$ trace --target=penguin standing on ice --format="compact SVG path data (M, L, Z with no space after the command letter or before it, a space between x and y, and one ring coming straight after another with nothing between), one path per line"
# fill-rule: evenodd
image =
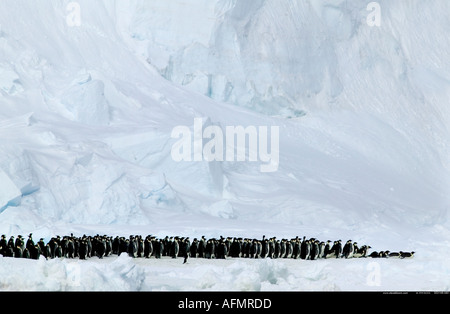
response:
M304 259L302 253L303 253L302 249L305 245L302 241L301 245L297 236L295 239L291 239L292 246L293 248L291 258L295 259L300 258Z
M150 258L153 253L153 244L152 239L150 235L149 235L145 238L144 247L144 257L146 258Z
M185 238L184 240L180 241L180 249L182 256L184 259L183 264L187 263L189 255L190 249L190 243L189 238Z
M198 257L200 258L204 258L205 256L206 244L207 242L205 236L202 236L200 240L199 239L198 248Z
M127 252L130 257L137 258L137 249L138 251L136 239L134 237L130 235L128 245L128 252Z
M6 240L6 236L4 235L2 235L0 241L0 255L5 256L6 250L8 245Z
M79 257L81 260L85 260L87 256L87 254L88 248L87 243L85 239L81 239L80 243L79 244Z
M315 260L319 258L319 242L320 241L316 240L311 243L311 249L310 258L311 260Z
M324 258L325 250L325 241L324 243L323 241L319 243L319 249L318 258L320 259Z
M177 237L175 237L172 243L171 256L173 258L177 258L179 254L179 238Z
M336 243L335 248L335 252L336 258L340 258L342 254L342 247L341 240L338 240Z
M190 246L190 257L195 258L197 257L198 247L198 242L197 238L194 238Z
M342 253L343 257L347 258L351 258L353 255L353 245L351 240L348 240L344 246L343 248L343 252Z

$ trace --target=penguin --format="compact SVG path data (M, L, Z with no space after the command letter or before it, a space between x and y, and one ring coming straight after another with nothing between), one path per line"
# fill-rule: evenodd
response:
M390 252L388 255L389 258L400 258L400 253L398 252Z
M14 236L11 236L8 241L8 247L10 247L14 248L15 247L15 243Z
M286 242L286 253L285 257L288 258L290 258L292 255L293 251L293 247L291 241L290 241L286 239L285 244Z
M43 251L43 254L46 259L49 259L50 258L51 260L52 256L51 249L49 244L46 244Z
M273 258L280 258L282 256L281 251L281 242L280 240L276 240L276 238L274 238L274 251Z
M209 239L206 244L205 257L208 259L214 258L215 250L214 239Z
M198 252L197 250L198 256L199 258L203 258L205 257L206 243L207 242L205 236L202 236L198 244Z
M244 238L244 240L242 246L242 256L245 258L249 258L250 256L251 240L248 238Z
M144 242L141 236L137 236L137 257L140 258L144 256Z
M93 249L93 247L92 240L93 240L91 236L87 236L89 237L86 237L87 249L88 247L87 253L87 257L92 257L95 253Z
M261 258L267 258L269 254L269 246L268 239L265 238L265 236L263 236L263 240L261 242Z
M217 253L216 258L219 259L226 259L227 253L227 247L225 241L222 239L221 239L218 245Z
M325 247L325 258L332 258L336 257L336 252L335 252L337 241L334 241L332 246L331 244L331 241L329 239Z
M60 242L60 244L59 244L62 250L62 254L64 257L68 257L68 238L65 236L63 236L62 240Z
M22 258L24 258L29 259L30 257L30 253L28 249L28 248L25 247L22 252Z
M46 244L45 243L43 238L40 238L40 239L37 244L39 245L41 252L44 252Z
M310 240L306 240L305 253L305 258L303 259L307 260L310 260L311 254L311 242Z
M320 241L316 240L311 243L311 251L310 258L311 260L315 260L319 258L319 242Z
M63 255L62 247L61 246L57 244L55 248L55 258L61 258Z
M106 243L103 237L98 236L96 239L95 246L95 251L96 255L99 259L103 259L104 255L105 257L106 247Z
M298 237L294 239L291 239L291 241L290 241L293 248L291 258L295 259L299 258L304 259L304 256L306 255L303 255L304 251L304 246L306 245L303 241L300 245Z
M145 238L144 247L144 257L146 258L150 258L152 256L153 252L153 244L152 239L150 235L149 235Z
M31 247L30 248L29 250L30 254L30 258L33 259L38 260L40 257L41 253L42 253L40 248L39 245L35 245Z
M85 239L83 239L80 241L79 248L79 257L81 260L85 260L87 257L87 253L88 249L87 242Z
M22 255L23 251L20 245L19 245L15 247L14 253L14 257L17 258L22 258Z
M321 241L319 244L318 260L319 259L320 259L324 258L325 248L325 242Z
M198 247L199 243L196 237L195 239L194 237L193 241L190 246L190 253L189 251L190 257L195 258L197 258Z
M353 245L351 240L348 240L344 246L343 249L342 253L343 257L347 259L347 258L351 258L353 254Z
M4 235L2 235L0 241L0 255L5 256L7 247L8 245L6 238L6 236Z
M127 245L128 250L127 252L130 257L136 258L137 256L137 244L134 237L130 235L129 238L128 240L127 238L128 243L128 247Z
M120 241L119 236L115 236L114 240L112 242L112 254L117 255L119 255L119 249Z
M307 237L303 236L303 240L301 241L300 250L300 258L302 259L306 259L306 249L307 247L306 238Z
M106 236L105 237L105 255L106 257L110 255L112 252L112 237Z
M188 260L190 249L190 241L188 237L186 238L180 242L180 249L183 259L184 257L183 264L186 264Z
M231 258L236 258L240 257L241 251L241 246L240 241L236 238L234 238L230 246L230 251L229 253Z
M28 237L28 239L26 243L26 247L29 251L30 249L30 248L34 247L35 244L32 238L32 233L30 233Z
M381 251L379 255L379 257L384 258L388 257L389 253L389 251Z
M281 239L280 244L280 258L286 258L286 243L285 239Z
M173 258L177 258L179 256L180 252L179 242L180 238L179 237L175 237L172 243L172 252L171 257Z
M74 258L75 256L75 244L73 239L72 238L68 238L67 241L67 254L68 258Z
M374 258L379 258L380 256L379 252L375 251L372 252L372 253L368 255L369 257Z
M160 239L155 241L153 247L155 258L160 259L162 257L164 249L164 244L162 239Z
M415 253L414 251L410 252L404 252L400 251L399 254L400 252L400 258L403 259L408 258L406 259L411 258L413 257Z
M336 242L335 251L336 258L340 258L342 254L342 247L341 240L339 240Z

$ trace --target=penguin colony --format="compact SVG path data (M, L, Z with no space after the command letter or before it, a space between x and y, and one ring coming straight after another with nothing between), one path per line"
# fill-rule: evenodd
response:
M30 233L26 241L20 234L15 239L13 235L7 240L5 235L1 235L0 246L0 255L7 257L39 259L42 254L46 259L61 258L78 258L82 260L93 257L103 258L112 255L118 255L125 253L134 258L147 258L154 257L158 259L162 257L183 258L185 264L188 258L225 259L229 257L234 258L287 258L309 260L339 258L412 258L415 252L398 252L382 251L369 253L370 246L364 245L359 247L357 243L349 240L343 245L341 240L322 242L314 238L306 239L297 237L289 240L263 237L259 239L225 237L207 239L203 236L199 239L195 238L191 241L188 237L171 237L159 238L149 235L144 238L139 235L130 235L129 237L100 235L77 237L73 235L52 237L46 244L42 237L36 244L34 241Z

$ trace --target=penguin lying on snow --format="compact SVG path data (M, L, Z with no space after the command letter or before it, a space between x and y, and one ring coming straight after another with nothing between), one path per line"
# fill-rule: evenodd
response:
M415 252L414 251L410 252L404 252L400 251L400 258L404 259L405 258L412 258Z

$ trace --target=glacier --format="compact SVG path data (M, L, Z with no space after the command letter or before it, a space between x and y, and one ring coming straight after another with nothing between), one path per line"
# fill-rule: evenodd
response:
M202 265L213 275L196 282L174 264L173 271L184 281L171 285L158 278L159 286L145 283L145 265L128 285L129 289L233 289L358 290L425 289L448 290L450 279L449 248L450 126L450 50L448 10L450 5L447 1L377 1L381 10L380 27L367 25L368 1L201 0L67 1L32 2L24 0L0 1L0 188L0 233L8 235L29 234L47 239L57 234L138 234L200 236L287 237L304 236L325 239L350 239L371 245L374 250L414 250L418 256L404 267L382 260L385 277L381 286L366 286L367 260L352 264L362 270L350 286L346 278L333 276L333 269L349 269L345 264L296 265L264 261L246 265L239 261ZM259 162L199 161L176 162L171 157L172 129L183 124L194 129L194 118L201 118L205 125L279 126L280 161L276 172L261 173ZM66 289L66 284L35 284L48 275L16 285L15 264L2 257L0 261L12 274L0 286L9 289ZM230 267L236 275L223 286L211 280ZM260 276L272 268L284 281L259 282ZM40 269L69 267L70 260L32 266ZM89 282L80 289L116 289L114 281L101 287ZM235 283L237 274L251 269L254 276ZM140 263L120 257L112 263ZM86 271L90 273L99 270L87 262ZM79 23L71 23L74 13ZM308 270L318 275L307 277Z

